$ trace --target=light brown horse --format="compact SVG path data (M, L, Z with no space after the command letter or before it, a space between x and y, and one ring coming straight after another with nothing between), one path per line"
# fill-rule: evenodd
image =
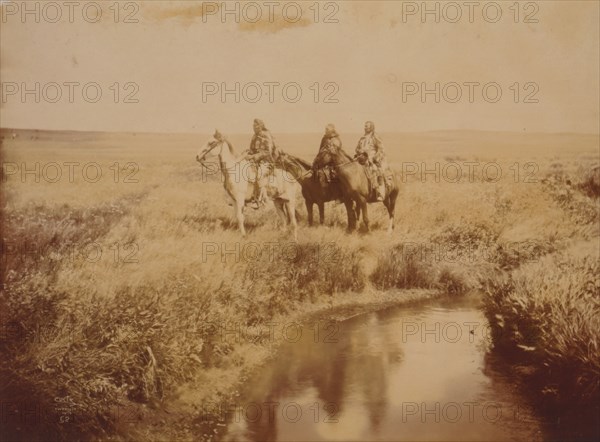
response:
M317 157L317 163L321 166L330 165L335 168L337 178L339 179L341 189L344 195L345 205L350 201L350 208L353 202L356 203L356 214L353 210L348 212L349 218L348 230L352 231L356 229L357 221L361 211L363 218L363 222L367 232L369 228L368 203L378 202L376 196L369 184L369 180L366 168L357 161L351 158L340 148L335 148L331 149L324 149ZM391 234L394 228L395 206L399 191L396 176L392 173L391 178L386 187L386 193L383 202L388 211L389 217L388 233Z

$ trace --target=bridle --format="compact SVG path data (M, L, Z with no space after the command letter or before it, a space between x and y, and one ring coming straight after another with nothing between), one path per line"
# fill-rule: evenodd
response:
M215 140L214 143L208 143L213 145L203 153L202 157L198 158L197 159L197 160L201 165L204 169L211 170L204 162L205 161L205 157L211 152L218 146L220 145L222 149L222 145L225 141L221 141Z

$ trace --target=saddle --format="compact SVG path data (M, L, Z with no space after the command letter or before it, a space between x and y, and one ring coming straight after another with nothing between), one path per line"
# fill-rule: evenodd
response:
M315 177L322 187L326 187L333 182L337 180L335 169L328 165L321 168L317 169Z

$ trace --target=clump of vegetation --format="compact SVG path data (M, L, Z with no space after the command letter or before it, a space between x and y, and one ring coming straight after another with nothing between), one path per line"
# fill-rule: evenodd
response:
M446 226L440 233L432 235L431 239L441 260L457 263L470 264L491 264L505 270L512 270L524 263L537 261L545 255L556 251L556 245L552 238L544 241L538 240L533 240L509 242L502 241L499 234L495 228L487 224L466 222L462 224Z
M385 290L392 288L405 289L417 288L438 289L452 295L461 294L468 290L468 285L462 277L446 266L441 267L426 258L423 254L406 244L399 244L383 252L379 258L377 265L370 278L376 289Z
M443 267L438 276L437 287L445 293L452 295L459 295L464 293L468 290L469 286L464 277L460 275L455 271L450 270L448 267Z
M448 251L471 252L483 248L489 248L497 242L498 235L493 228L486 224L480 223L471 223L466 221L462 223L447 226L439 233L431 236L432 241L437 244L444 245Z
M600 211L598 207L598 199L600 196L600 166L589 168L580 167L577 171L570 174L560 171L549 173L543 181L549 193L562 209L568 213L576 225L588 225L592 224L597 225L600 221Z
M318 297L332 295L336 293L351 291L358 292L364 289L368 279L362 264L364 250L360 248L356 249L332 243L317 244L302 244L290 243L283 246L283 250L275 260L271 254L262 254L259 258L249 262L242 285L244 295L240 307L246 312L250 323L264 321L274 314L287 312L294 308L297 303L309 301L314 302Z
M578 189L588 196L592 198L600 198L600 166L597 166L587 171L582 173L580 181L577 184Z
M106 234L129 210L129 204L135 198L129 198L116 201L110 204L87 208L75 208L65 205L54 207L43 204L30 204L21 210L6 213L3 228L4 232L3 257L3 279L11 282L17 273L21 273L18 278L20 281L24 277L32 276L31 270L48 275L54 274L62 262L73 257L74 246L83 246Z
M384 252L380 257L376 267L371 276L371 280L377 289L386 290L392 288L432 288L435 282L432 269L424 263L414 251L410 250L403 244L399 244Z
M492 253L489 254L490 262L496 263L501 269L508 270L514 269L525 263L536 262L544 256L548 254L556 251L556 247L551 241L525 241L514 243L500 244L493 248Z
M536 370L536 379L540 384L539 393L562 403L596 404L600 398L600 388L598 375L600 371L600 276L600 263L596 257L577 258L557 253L538 262L525 265L508 276L497 276L490 279L487 284L485 303L485 312L491 326L494 343L497 348L514 356L521 354L516 359L529 361Z

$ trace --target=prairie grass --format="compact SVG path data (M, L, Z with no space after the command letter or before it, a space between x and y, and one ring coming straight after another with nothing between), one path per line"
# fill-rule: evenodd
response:
M195 148L205 140L202 136L110 134L81 135L49 133L33 142L23 137L3 141L2 157L9 162L98 162L104 172L103 179L93 184L76 173L74 183L64 179L54 184L14 175L3 178L2 326L0 374L4 382L2 396L16 401L34 398L43 408L54 410L56 398L69 398L76 420L67 426L50 419L44 428L80 438L107 437L119 430L113 411L115 404L145 404L148 408L175 400L184 384L199 389L213 385L223 394L239 377L240 372L268 350L263 337L244 345L219 340L209 324L231 327L264 323L275 318L293 320L309 306L363 294L371 295L392 289L424 288L454 295L487 286L486 311L496 333L495 344L531 348L540 364L559 367L581 398L597 396L598 352L598 265L594 247L598 241L598 201L594 178L588 174L597 160L597 136L519 136L491 137L475 133L388 136L389 158L401 181L394 235L386 236L387 214L382 205L370 205L372 233L345 234L346 217L343 205L327 204L325 225L308 229L302 199L296 201L300 220L299 243L292 243L289 232L281 230L273 209L247 212L248 239L240 238L218 176L204 174L194 161ZM452 182L405 174L404 162L424 163L468 161L494 161L502 165L503 179L494 183L479 176ZM287 152L312 161L320 136L279 137ZM515 161L538 164L537 181L525 182L508 172ZM116 162L123 166L133 161L138 167L137 182L126 182L110 168ZM231 135L235 147L246 145L250 137ZM550 384L561 398L565 389ZM488 152L503 153L499 159Z

